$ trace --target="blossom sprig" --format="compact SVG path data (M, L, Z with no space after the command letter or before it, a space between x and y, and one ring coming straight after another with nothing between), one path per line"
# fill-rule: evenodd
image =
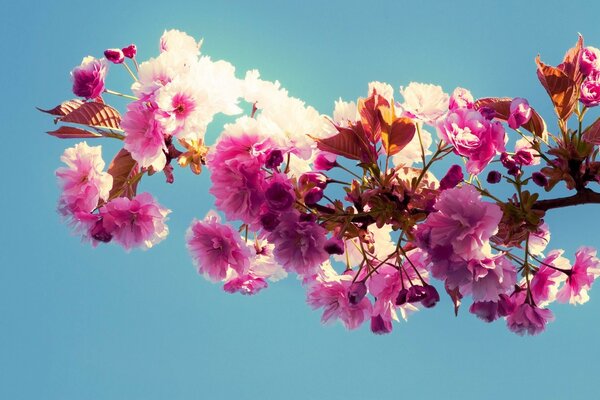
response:
M76 97L44 112L54 115L58 128L48 134L63 139L116 139L123 144L106 169L100 146L89 146L85 141L65 150L61 159L66 165L55 171L62 189L57 210L75 232L95 246L113 241L126 249L150 247L167 237L167 210L148 193L137 193L142 181L162 171L168 184L175 181L177 165L198 174L208 167L216 210L192 222L186 236L187 248L200 274L211 282L222 282L224 291L252 296L290 274L297 275L306 289L308 305L323 310L322 322L339 321L350 330L367 323L375 334L391 333L395 321L438 304L441 290L449 294L455 314L470 296L469 312L488 323L503 317L511 331L521 334L539 334L554 317L549 305L555 301L582 304L589 300L589 290L600 273L600 261L594 248L580 247L571 263L560 249L546 252L551 232L544 220L546 213L557 208L600 202L600 194L592 189L600 180L600 121L585 127L585 115L600 102L600 50L583 46L582 36L556 68L536 60L538 77L552 100L559 130L554 134L526 98L474 97L468 89L456 88L450 96L438 85L412 82L398 91L404 101L399 101L391 84L370 82L365 97L349 102L339 99L329 117L293 97L277 82L264 81L255 69L239 79L232 64L202 55L200 42L182 32L171 29L161 36L158 56L138 63L136 45L105 50L103 58L86 57L71 73ZM132 79L131 94L106 87L110 64L122 64ZM214 144L206 143L205 133L217 113L231 117ZM569 197L542 198L540 191L551 192L561 182L574 193ZM129 100L124 115L104 101L113 95ZM513 188L513 194L504 200L492 192L500 182ZM437 180L435 173L453 156L457 159Z

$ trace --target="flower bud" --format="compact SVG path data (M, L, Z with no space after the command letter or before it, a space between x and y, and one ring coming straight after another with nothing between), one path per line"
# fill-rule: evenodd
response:
M532 165L535 159L531 151L527 150L520 150L518 151L517 151L514 157L515 162L522 165Z
M491 184L495 184L500 182L502 177L501 173L497 171L493 170L489 172L487 176L487 182Z
M532 175L532 181L537 185L541 187L545 187L547 185L548 181L546 177L546 176L539 172L534 172Z
M317 204L323 197L323 190L319 187L313 187L313 188L307 191L304 196L304 201L307 206L309 206Z
M408 289L407 298L407 302L412 303L419 302L426 298L427 296L427 292L423 286L417 285L413 285Z
M108 49L103 52L106 58L106 59L115 64L120 64L124 62L125 57L121 49Z
M328 171L337 165L336 156L330 153L326 153L322 152L317 155L313 164L316 171L317 170Z
M398 306L400 306L406 303L407 302L408 290L404 288L402 288L399 292L397 298L396 296L395 304Z
M425 307L427 308L431 308L435 306L440 299L439 293L438 292L434 286L430 285L427 285L424 287L426 296L425 298L421 300L421 304Z
M442 190L451 189L457 186L464 178L461 166L455 164L450 167L447 172L445 176L441 179L439 189Z
M137 48L135 44L132 44L128 46L121 49L122 52L124 56L131 59L135 58L135 57L137 53Z
M363 280L359 282L353 282L348 290L348 300L350 304L355 305L359 304L365 297L367 293L367 289L366 285Z
M393 327L391 321L387 320L385 320L380 316L382 315L378 315L371 318L371 331L375 334L387 334L391 332L392 332Z
M327 185L327 177L323 173L317 172L308 172L301 175L299 179L299 185L302 190L307 188L318 187L324 190Z

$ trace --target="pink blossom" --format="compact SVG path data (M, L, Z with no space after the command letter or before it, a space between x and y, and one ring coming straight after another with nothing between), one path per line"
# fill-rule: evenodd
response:
M161 52L178 52L195 56L199 54L202 41L197 43L195 39L187 34L177 30L173 29L168 31L165 30L160 39L159 48Z
M269 181L267 188L266 186L265 194L266 204L270 211L283 212L290 210L293 205L296 197L291 183L285 174L279 173L273 175Z
M493 321L500 317L507 316L513 313L515 309L514 301L507 294L500 294L498 301L478 301L473 303L469 309L469 312L476 315L480 319L488 323Z
M331 153L323 152L319 152L316 157L314 161L314 166L315 170L320 171L326 171L330 170L337 165L336 159L336 155Z
M167 147L165 143L165 136L160 124L156 120L155 116L157 111L142 100L130 103L127 107L127 111L124 116L121 125L125 132L124 148L130 152L133 159L137 161L142 167L146 168L151 166L155 171L161 171L164 167L166 163L166 155Z
M187 231L186 236L187 247L199 271L208 279L214 282L225 279L230 267L240 276L246 275L248 269L251 252L238 233L229 225L221 223L219 217L214 212L210 212L203 221L195 220Z
M600 50L594 47L588 46L583 49L581 53L580 67L581 72L585 75L589 75L596 71L600 70Z
M404 100L402 106L403 110L410 116L420 120L427 124L434 125L438 119L446 113L449 107L449 96L443 92L442 88L436 85L412 82L406 87L399 88Z
M155 244L163 240L168 234L168 228L165 223L166 217L170 211L164 208L159 204L155 200L149 193L142 193L131 199L124 197L120 197L112 200L100 208L100 214L103 226L107 232L111 234L113 240L128 250L134 247L150 248Z
M568 302L571 304L582 304L588 301L589 297L587 292L591 287L594 281L600 274L600 261L596 256L597 253L595 249L588 247L581 247L576 253L575 262L571 270L568 274L564 286L557 292L557 301L564 303Z
M541 224L536 231L529 234L529 238L528 242L529 248L529 253L536 256L540 255L544 251L548 244L550 240L551 235L547 223Z
M81 65L75 68L71 71L71 75L73 82L73 93L77 96L83 97L87 99L93 99L98 97L105 91L105 81L108 65L105 59L98 59L88 56L83 59Z
M595 71L585 79L581 85L580 96L580 101L587 107L592 107L597 106L600 102L600 71Z
M495 204L481 201L481 197L474 187L467 185L460 187L446 190L442 192L435 205L436 212L429 215L424 223L417 228L417 235L421 237L421 245L426 247L451 246L454 253L466 260L477 258L480 252L491 236L497 232L499 222L502 217L502 210Z
M565 280L565 274L554 268L558 268L568 270L570 266L569 262L566 258L562 257L563 250L552 250L543 261L535 274L531 280L530 289L534 302L539 306L544 306L552 302L556 299L556 295L559 284Z
M262 278L255 277L249 274L246 275L238 276L226 282L223 287L223 290L229 293L235 293L237 292L243 295L253 295L264 289L268 287L268 283Z
M516 268L507 258L501 255L490 257L486 257L479 260L470 260L468 264L468 268L472 274L472 282L468 285L474 301L497 301L500 295L509 292L514 286L516 282ZM465 294L470 291L461 286L461 293Z
M492 122L485 118L479 111L462 108L449 111L449 114L438 123L437 128L440 135L444 140L452 145L456 153L467 158L467 169L470 174L478 174L486 167L496 154L504 151L505 147L506 134L500 122Z
M474 99L470 91L463 88L457 87L453 92L449 100L449 109L454 110L458 108L465 108L472 109L474 106Z
M553 321L554 317L552 311L548 309L544 309L533 306L527 303L522 303L507 318L507 325L510 330L520 335L524 335L526 333L530 335L535 335L543 332L547 323Z
M527 100L523 98L514 98L511 102L509 110L510 112L508 122L509 127L513 129L517 129L527 123L531 118L532 114L532 110Z
M95 209L100 200L107 200L113 183L113 176L103 171L105 163L101 155L101 146L89 147L85 141L66 149L60 159L67 165L55 171L63 191L60 196L58 210L64 217L79 212L89 213Z
M324 249L327 231L322 227L313 221L300 219L297 212L290 212L281 216L280 222L274 230L268 235L268 241L274 244L274 254L275 260L279 263L289 272L295 272L300 275L310 275L314 274L319 265L325 261L329 256Z
M314 309L323 308L322 322L327 323L339 319L347 329L357 329L371 314L371 304L368 298L364 298L357 304L353 304L349 301L348 292L353 279L351 275L335 275L326 280L318 278L313 283L309 285L307 293L307 303Z

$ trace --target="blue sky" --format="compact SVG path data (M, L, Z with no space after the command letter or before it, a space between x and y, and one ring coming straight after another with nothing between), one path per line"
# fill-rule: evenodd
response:
M174 186L166 187L160 178L145 180L142 186L172 210L169 239L152 250L127 253L114 245L92 249L70 234L55 212L58 191L54 175L63 149L73 144L44 135L53 123L33 107L50 107L70 97L69 71L88 54L100 56L105 48L137 43L141 60L157 54L157 42L164 29L176 28L205 39L204 53L233 62L240 76L247 69L258 68L265 79L278 80L293 94L328 114L337 98L353 99L364 94L369 80L389 81L395 88L413 81L439 83L448 92L458 85L468 88L477 96L525 96L550 122L553 115L546 97L535 76L534 57L540 52L543 60L555 65L581 32L589 45L600 47L599 4L581 1L566 12L560 9L566 2L422 2L326 2L165 2L151 6L142 1L81 3L56 1L42 4L20 2L4 5L0 21L2 40L3 187L0 199L5 218L0 227L0 399L381 399L415 396L426 398L500 399L533 396L546 399L597 397L593 383L600 365L599 293L594 289L586 306L554 306L556 320L542 336L522 338L509 333L502 322L486 325L463 310L456 319L446 298L434 309L418 313L384 337L372 336L367 329L347 333L341 325L320 326L320 313L309 310L299 283L291 277L254 297L229 296L197 275L185 250L183 236L192 217L202 217L213 204L207 193L208 178L179 170ZM585 206L550 215L547 220L552 231L552 246L564 248L571 257L580 244L600 246L596 228L599 207ZM111 77L111 88L124 89L128 77L116 69ZM212 125L209 137L215 138L221 119ZM109 142L103 146L107 155L118 150Z

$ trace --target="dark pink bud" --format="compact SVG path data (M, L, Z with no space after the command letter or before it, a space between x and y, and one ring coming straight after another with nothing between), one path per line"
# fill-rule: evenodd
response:
M455 164L450 167L447 172L445 176L441 179L440 184L440 190L444 190L454 188L462 181L464 177L461 166Z
M301 175L299 179L299 185L301 189L304 189L314 187L318 187L324 190L327 185L327 177L323 173L315 172L309 172Z
M435 306L440 299L439 293L438 292L434 286L430 285L426 285L424 289L425 289L426 296L425 298L421 300L421 304L425 307L427 308L431 308Z
M269 169L274 169L278 167L283 161L283 154L281 150L275 149L276 150L271 150L267 155L265 163L265 167Z
M427 292L423 286L417 285L413 285L415 286L411 286L408 290L407 297L407 302L412 303L421 301L427 297Z
M542 173L538 172L534 172L532 175L532 179L535 184L541 187L545 187L547 185L548 181L546 177Z
M365 297L367 293L367 289L366 284L362 281L358 282L353 282L348 290L348 300L350 304L355 305L359 304Z
M115 64L120 64L124 62L125 57L123 53L120 49L108 49L104 51L104 54L107 60Z
M326 241L324 248L327 253L331 255L335 254L340 255L344 254L344 244L342 240L336 237L333 237Z
M330 153L325 153L323 152L318 154L313 164L316 171L317 170L328 171L337 165L336 156Z
M309 206L317 204L323 197L323 190L319 187L314 187L308 191L304 196L304 200L305 204Z
M391 332L392 332L393 327L391 321L387 320L385 320L380 316L382 315L378 315L371 318L371 331L375 334L387 334Z
M404 288L402 288L399 292L397 298L396 296L395 304L398 306L400 306L406 303L407 302L408 290Z
M491 184L495 184L500 182L502 177L501 173L497 171L493 170L489 172L487 176L487 182Z
M137 52L137 48L135 44L132 44L122 49L121 50L125 57L132 59L136 56Z

